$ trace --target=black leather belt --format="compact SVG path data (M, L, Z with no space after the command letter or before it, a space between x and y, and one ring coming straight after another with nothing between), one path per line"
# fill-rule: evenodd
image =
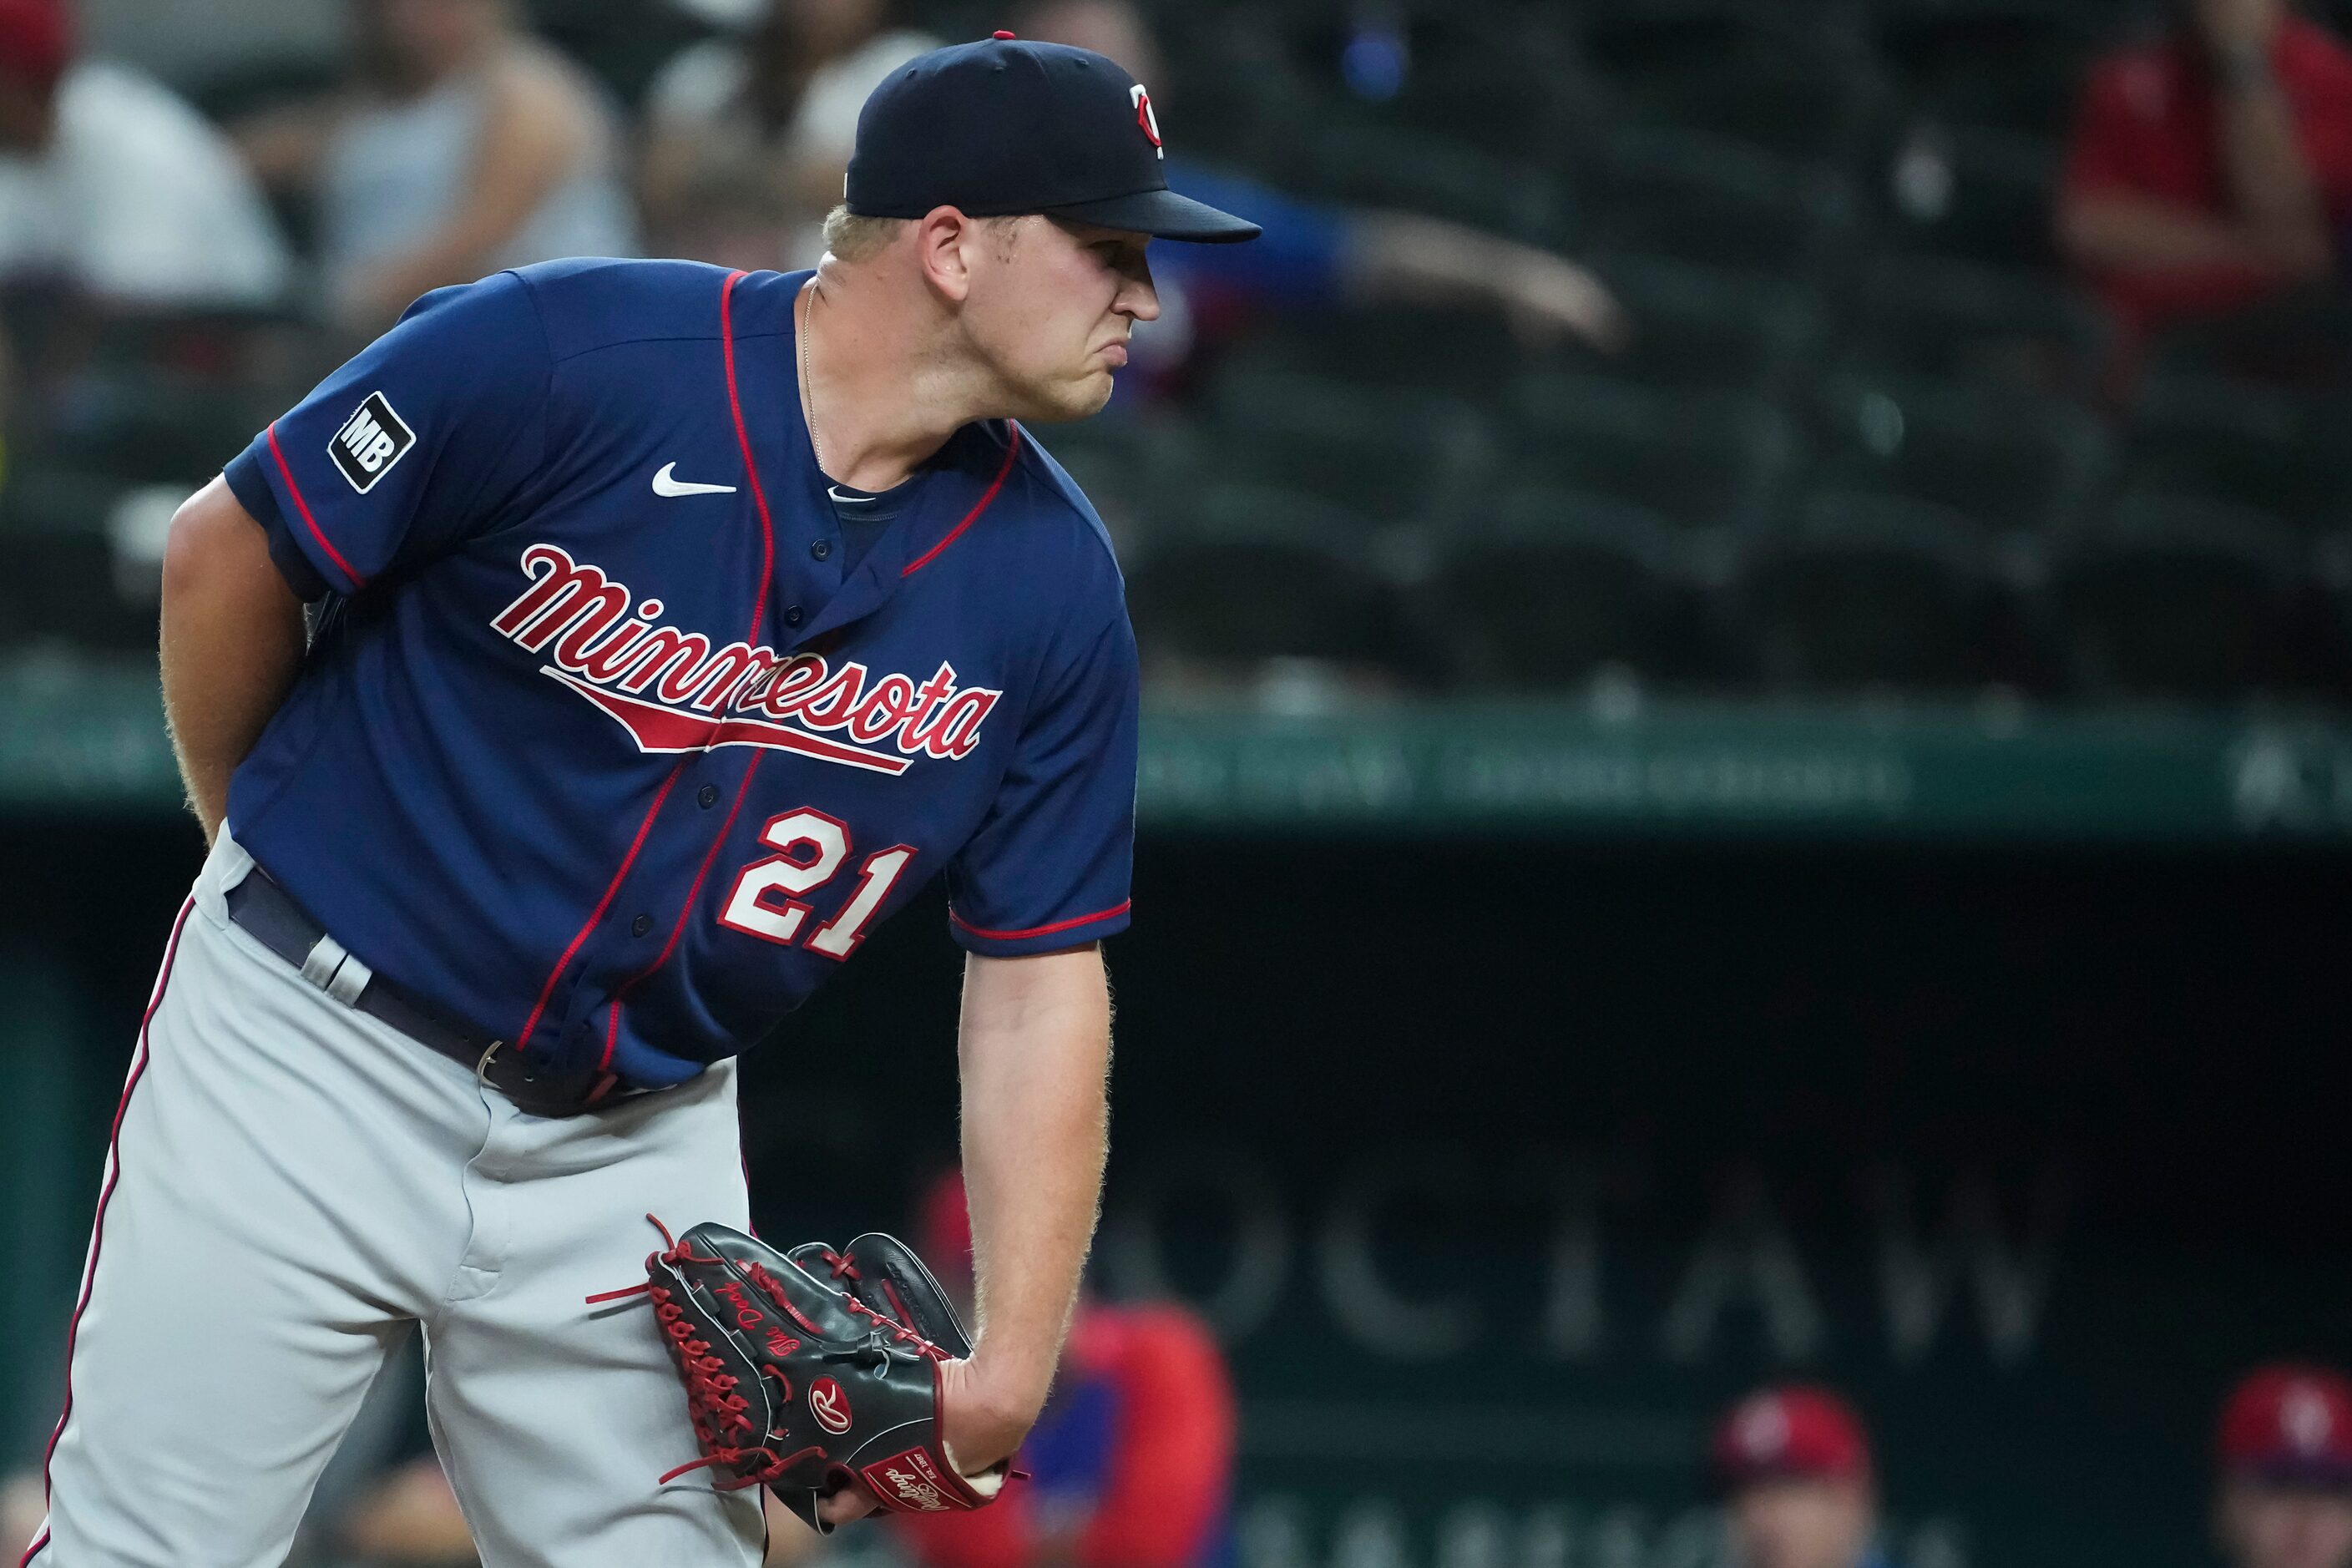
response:
M530 1114L551 1117L579 1114L637 1092L622 1089L614 1075L592 1070L564 1072L529 1059L511 1044L451 1017L429 1001L392 979L375 973L340 945L289 892L257 865L225 895L230 919L332 998L374 1017L463 1066Z

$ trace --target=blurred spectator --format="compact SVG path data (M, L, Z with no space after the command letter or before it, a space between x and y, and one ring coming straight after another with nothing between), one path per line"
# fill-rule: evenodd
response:
M867 96L892 69L939 44L926 34L891 26L887 0L770 0L757 26L744 40L714 39L688 47L665 67L648 91L640 188L649 229L661 250L751 268L811 267L823 253L822 219L841 196L859 113Z
M37 1471L29 1470L0 1477L0 1563L15 1563L33 1541L47 1513L42 1478Z
M2174 27L2158 42L2119 51L2096 64L2090 76L2057 209L2060 247L2106 293L2130 343L2175 318L2229 311L2334 276L2352 210L2352 52L2315 23L2291 13L2285 0L2179 0Z
M1080 1303L1048 1405L1014 1461L1033 1480L1009 1489L996 1505L974 1513L892 1516L909 1553L930 1568L1023 1568L1045 1563L1080 1568L1182 1568L1220 1560L1227 1542L1236 1425L1230 1375L1207 1327L1176 1304L1112 1306L1088 1299ZM950 1173L926 1196L918 1247L950 1293L968 1303L971 1286L971 1236L961 1178Z
M76 58L73 24L64 0L0 0L0 279L59 284L102 305L139 308L264 304L276 299L287 286L288 258L259 191L225 137L165 87L120 65Z
M2283 1363L2256 1370L2237 1386L2223 1409L2217 1443L2220 1477L2214 1524L2222 1552L2234 1568L2352 1568L2352 1383L2336 1370Z
M428 1452L393 1469L362 1500L344 1523L342 1533L347 1550L371 1563L433 1565L437 1568L473 1564L478 1562L460 1510L439 1460Z
M1446 221L1412 215L1323 205L1287 197L1226 173L1206 171L1184 160L1181 152L1169 161L1170 183L1217 206L1249 213L1265 233L1249 246L1155 247L1151 259L1163 307L1159 321L1137 324L1131 363L1149 377L1162 379L1188 359L1200 338L1238 325L1253 314L1391 301L1481 304L1507 313L1524 336L1538 342L1571 334L1612 350L1631 335L1625 317L1601 283L1584 268L1549 252ZM1023 36L1089 48L1116 60L1154 92L1150 110L1160 113L1164 76L1158 50L1139 13L1125 0L1049 0L1024 7L1013 25Z
M351 328L374 331L422 293L509 267L567 255L629 255L636 247L613 118L583 72L519 27L509 0L354 0L360 43L352 85L327 100L271 113L245 128L246 152L267 182L317 196L320 258L333 312Z
M1744 1568L1885 1568L1873 1543L1877 1521L1875 1488L1868 1443L1858 1416L1838 1394L1818 1386L1792 1384L1761 1390L1740 1402L1722 1419L1712 1443L1712 1456L1718 1480L1725 1492L1734 1561Z

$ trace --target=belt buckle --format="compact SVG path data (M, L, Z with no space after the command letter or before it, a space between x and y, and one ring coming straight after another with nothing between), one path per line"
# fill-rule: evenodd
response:
M483 1086L495 1088L488 1077L489 1071L499 1053L505 1047L505 1042L493 1038L483 1052L477 1064L477 1079Z

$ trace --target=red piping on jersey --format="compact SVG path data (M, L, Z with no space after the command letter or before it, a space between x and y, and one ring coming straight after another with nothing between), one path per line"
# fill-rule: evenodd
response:
M549 975L521 1030L514 1037L517 1050L525 1050L560 979L591 931L600 922L634 863L669 791L687 764L688 756L681 756L665 779L640 824L631 846L593 910L563 952Z
M774 546L772 516L757 470L738 388L731 323L731 294L737 283L749 274L736 269L723 282L719 304L724 369L728 398L749 483L762 530L763 557L755 605L745 643L756 646L773 565Z
M613 997L599 1071L609 1071L616 1043L618 1009L628 994L642 982L664 965L676 949L717 854L725 842L744 801L764 752L755 752L747 767L730 808L706 852L663 948L651 963L622 984Z
M1038 927L1013 931L993 931L977 927L965 921L950 907L949 912L951 921L968 932L984 939L999 941L1016 941L1057 933L1126 913L1132 908L1130 899L1100 911Z
M957 540L979 517L993 500L1005 482L1021 444L1021 429L1016 422L1007 421L1011 434L1005 455L992 481L978 500L958 523L934 546L902 570L902 577L909 576L929 563Z
M772 517L749 437L738 385L731 325L731 294L737 283L749 274L740 269L730 273L722 285L719 307L723 358L728 400L751 493L762 530L763 559L753 613L743 641L756 645L773 563L773 531ZM728 812L704 856L664 945L656 959L618 986L611 1001L598 1072L608 1072L616 1048L619 1009L629 993L665 964L677 947L715 858L732 828L764 752L755 752L742 777Z
M189 913L195 907L193 895L184 904L174 923L150 1003L142 1020L136 1058L129 1074L110 1128L107 1177L95 1213L89 1251L79 1299L69 1321L66 1343L66 1387L62 1410L44 1454L43 1475L45 1507L50 1495L50 1468L55 1452L73 1409L72 1363L79 1326L90 1300L102 1245L106 1215L121 1175L121 1136L133 1092L142 1079L150 1060L149 1034L152 1019L161 1005ZM24 1568L49 1544L50 1533L46 1528L20 1559L18 1568Z
M267 427L266 434L270 452L305 523L318 542L351 583L354 592L364 586L364 581L352 567L320 528L299 487L277 438L274 421Z

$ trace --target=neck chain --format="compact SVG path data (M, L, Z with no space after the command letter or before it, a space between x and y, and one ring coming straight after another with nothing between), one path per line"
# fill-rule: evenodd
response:
M799 353L802 396L805 426L815 462L820 473L824 472L824 465L814 415L814 387L810 371L809 346L814 310L817 297L816 289L813 281L806 293L799 336Z

